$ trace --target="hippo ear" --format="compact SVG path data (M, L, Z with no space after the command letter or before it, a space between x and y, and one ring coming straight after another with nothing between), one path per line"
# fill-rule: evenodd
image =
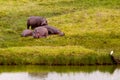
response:
M47 21L45 20L40 24L43 25L47 25Z

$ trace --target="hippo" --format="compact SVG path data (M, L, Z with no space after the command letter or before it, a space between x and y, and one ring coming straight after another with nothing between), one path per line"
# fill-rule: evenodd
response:
M42 27L36 27L33 32L33 38L41 38L49 36L48 35L48 30L46 28Z
M21 35L23 37L32 36L32 30L27 29L23 31Z
M31 25L31 29L35 29L36 27L41 26L48 25L48 23L46 19L47 18L36 16L32 16L28 18L27 23L27 29L29 29Z
M47 28L48 32L48 34L53 35L54 34L58 34L60 36L64 36L65 34L58 29L52 26L47 25L43 26L40 27L44 27Z

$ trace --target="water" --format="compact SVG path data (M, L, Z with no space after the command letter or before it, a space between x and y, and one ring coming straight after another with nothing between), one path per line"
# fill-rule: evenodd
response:
M120 75L119 77L120 71L120 67L118 66L0 66L0 80L120 80Z

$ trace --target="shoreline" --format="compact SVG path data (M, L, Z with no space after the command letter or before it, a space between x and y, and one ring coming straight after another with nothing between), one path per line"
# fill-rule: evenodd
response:
M115 65L115 63L111 57L111 55L107 53L99 53L93 50L89 49L79 46L59 46L55 47L51 46L34 46L32 47L16 47L4 48L0 48L0 65L50 65L50 66L54 65L58 65L60 66L64 65L68 66L66 65L72 66L77 65L75 66L79 65L81 66L84 65Z

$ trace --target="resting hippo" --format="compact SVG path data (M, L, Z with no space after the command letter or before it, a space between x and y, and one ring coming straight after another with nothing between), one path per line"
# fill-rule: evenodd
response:
M48 30L46 28L42 27L36 27L33 32L33 36L34 38L38 38L47 37L48 35Z
M57 34L61 36L62 36L66 35L58 29L52 26L47 25L43 26L40 27L44 27L47 28L48 32L48 34L52 35L53 34Z
M48 24L46 19L42 17L36 16L32 16L28 18L27 23L27 28L28 30L31 25L31 29L33 29L39 26L43 26Z
M23 37L32 36L32 30L27 29L23 31L21 35Z

